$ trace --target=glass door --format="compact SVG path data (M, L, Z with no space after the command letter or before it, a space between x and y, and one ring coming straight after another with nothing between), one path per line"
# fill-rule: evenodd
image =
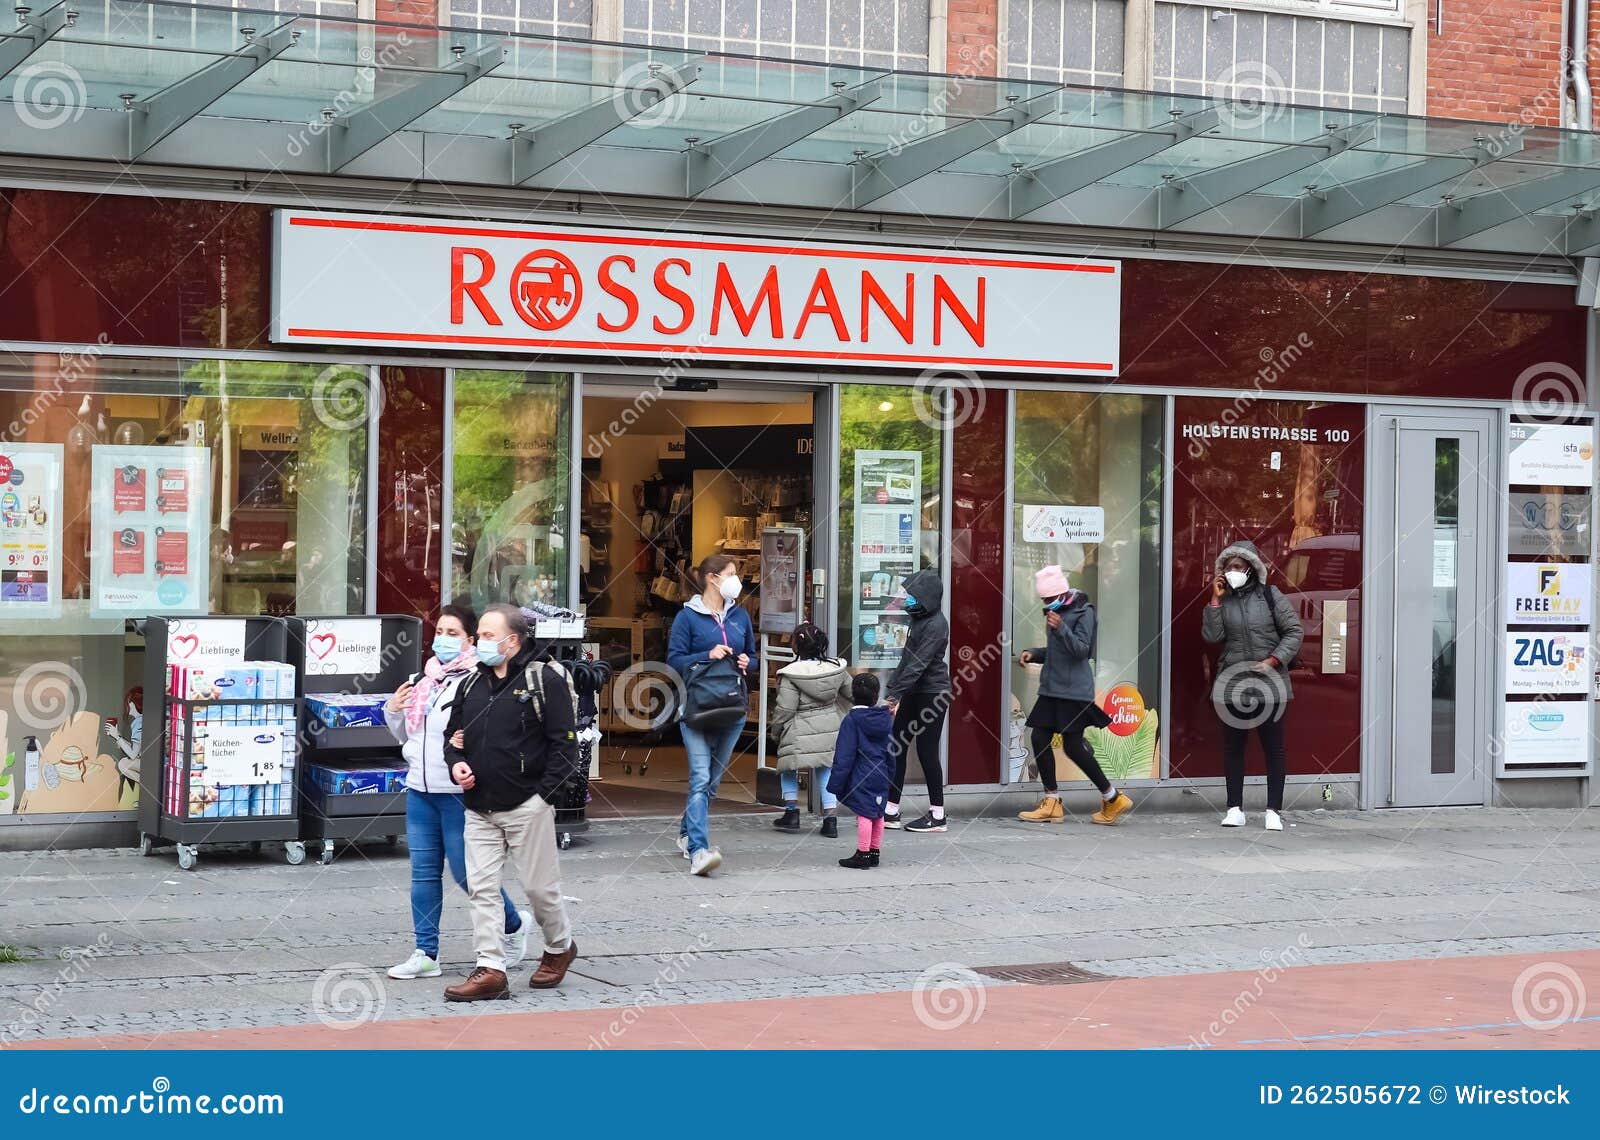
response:
M1389 637L1380 639L1387 666L1376 673L1388 686L1370 723L1385 757L1379 775L1383 802L1391 806L1436 806L1483 803L1488 767L1483 748L1489 723L1490 655L1497 624L1487 559L1493 529L1486 512L1493 472L1486 467L1490 426L1486 420L1380 415L1376 437L1381 471L1374 488L1388 493L1378 515L1376 574L1388 596L1384 612L1393 618Z

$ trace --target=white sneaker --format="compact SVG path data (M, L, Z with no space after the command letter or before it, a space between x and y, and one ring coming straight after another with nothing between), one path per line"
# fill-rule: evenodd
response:
M695 852L691 860L690 873L696 876L707 876L722 864L722 856L718 850L708 848Z
M1265 829L1269 831L1283 831L1283 824L1280 815L1275 811L1269 809L1265 811L1264 822Z
M1220 824L1225 827L1242 827L1246 822L1246 817L1241 808L1233 807L1228 809Z
M532 913L526 910L519 910L520 925L516 933L502 933L503 952L505 959L505 972L515 967L526 957L529 935L533 922Z
M688 837L685 835L679 835L676 840L676 845L680 852L683 858L687 860L691 858L688 846Z
M405 961L388 969L387 974L393 980L409 980L421 978L432 978L440 976L441 968L438 962L420 949L414 949L409 958Z

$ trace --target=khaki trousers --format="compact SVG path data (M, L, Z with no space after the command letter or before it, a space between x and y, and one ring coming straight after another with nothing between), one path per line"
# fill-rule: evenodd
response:
M527 894L535 920L542 933L545 953L564 953L571 941L571 930L560 883L553 808L537 794L513 810L483 813L470 809L465 812L465 857L477 966L505 971L504 943L505 915L500 893L503 873L508 863Z

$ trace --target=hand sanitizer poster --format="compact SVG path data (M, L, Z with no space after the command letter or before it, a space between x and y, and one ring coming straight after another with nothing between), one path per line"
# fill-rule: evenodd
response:
M205 613L208 605L209 581L210 485L209 448L197 447L99 445L94 448L92 460L92 498L91 615L102 617Z

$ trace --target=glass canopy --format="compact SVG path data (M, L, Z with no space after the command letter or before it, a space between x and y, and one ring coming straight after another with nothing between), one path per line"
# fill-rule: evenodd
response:
M41 0L0 36L0 156L101 161L135 176L142 165L380 178L961 218L1503 252L1581 257L1599 251L1600 152L1594 135L1519 124L1492 124L1279 104L1271 98L1230 99L904 72L446 28L438 29L164 2Z

